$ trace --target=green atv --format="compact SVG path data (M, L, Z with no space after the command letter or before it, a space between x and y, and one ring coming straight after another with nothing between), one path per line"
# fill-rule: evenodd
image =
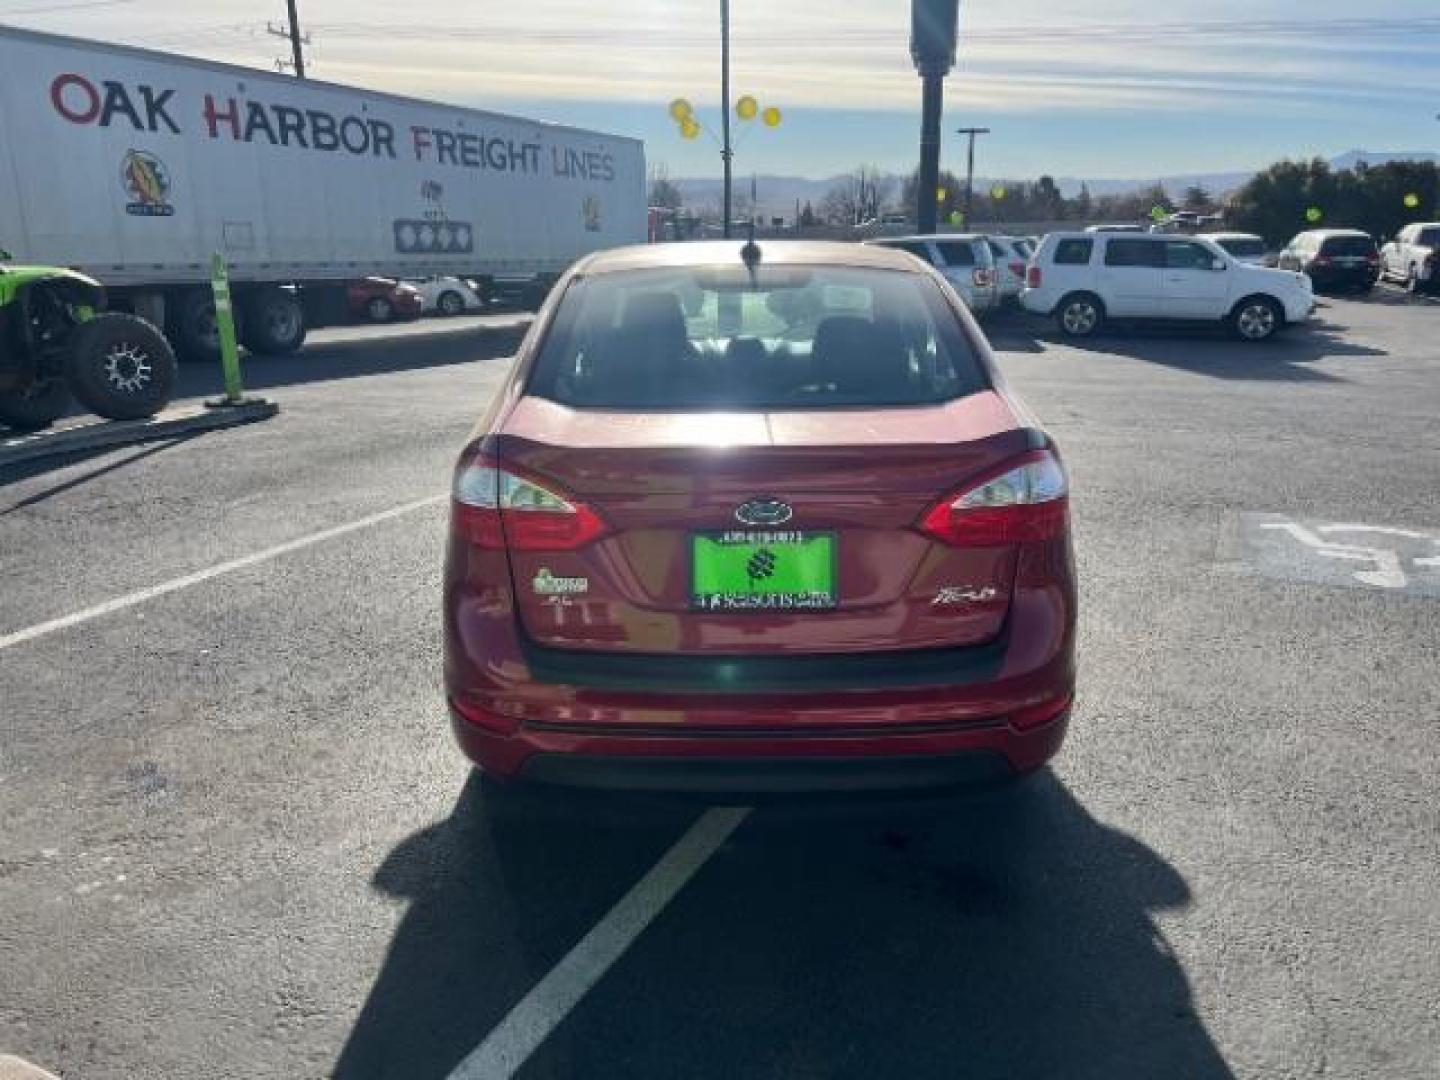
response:
M153 324L132 315L102 312L105 296L101 284L82 274L61 268L6 265L10 255L0 249L0 424L23 431L43 430L68 410L72 394L85 408L107 419L130 420L151 417L169 402L175 378L175 356L169 344Z

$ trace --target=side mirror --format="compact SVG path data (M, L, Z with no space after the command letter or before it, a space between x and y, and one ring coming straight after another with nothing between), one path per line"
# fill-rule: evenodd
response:
M1210 269L1214 272L1222 272L1226 270L1228 265L1225 260L1218 257L1214 257L1210 265Z

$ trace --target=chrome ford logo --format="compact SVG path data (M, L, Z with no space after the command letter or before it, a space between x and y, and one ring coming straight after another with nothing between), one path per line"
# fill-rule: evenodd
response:
M763 497L750 500L740 505L735 512L736 519L743 524L758 526L770 526L782 524L789 521L793 515L793 510L790 505L778 499L767 497Z

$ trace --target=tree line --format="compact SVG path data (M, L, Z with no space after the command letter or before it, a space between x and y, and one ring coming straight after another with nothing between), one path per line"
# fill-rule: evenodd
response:
M1391 237L1409 222L1440 219L1440 166L1431 162L1392 162L1377 166L1358 165L1352 169L1335 170L1322 158L1306 162L1282 161L1259 173L1233 195L1227 207L1227 225L1261 235L1273 246L1281 245L1297 233L1311 228L1342 227L1361 229L1379 238Z
M1233 193L1219 196L1196 184L1174 194L1158 183L1120 194L1093 195L1084 184L1075 195L1066 196L1049 174L1034 181L976 185L969 223L965 219L965 179L949 171L941 172L937 196L938 221L949 226L1047 222L1135 222L1148 220L1157 210L1166 214L1181 210L1218 215L1226 227L1262 235L1271 246L1279 246L1299 231L1322 227L1359 228L1378 237L1391 237L1409 221L1440 220L1440 165L1430 162L1395 162L1337 170L1318 157L1310 162L1283 160L1260 172ZM860 226L890 211L914 213L917 179L915 174L901 180L873 165L860 165L837 179L817 204L800 207L799 225ZM652 175L651 205L681 208L681 193L662 168Z

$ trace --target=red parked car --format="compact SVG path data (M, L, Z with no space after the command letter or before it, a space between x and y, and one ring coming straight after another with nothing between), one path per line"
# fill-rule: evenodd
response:
M420 318L423 306L423 295L413 286L383 277L368 277L349 282L346 287L347 307L352 318L379 323Z
M584 259L561 281L523 346L511 373L456 467L444 599L447 693L455 734L469 758L496 776L576 785L710 790L892 787L1008 778L1039 769L1061 746L1073 700L1076 597L1064 470L1053 442L998 376L987 342L955 293L927 266L900 251L855 245L769 242L672 245L604 252Z

